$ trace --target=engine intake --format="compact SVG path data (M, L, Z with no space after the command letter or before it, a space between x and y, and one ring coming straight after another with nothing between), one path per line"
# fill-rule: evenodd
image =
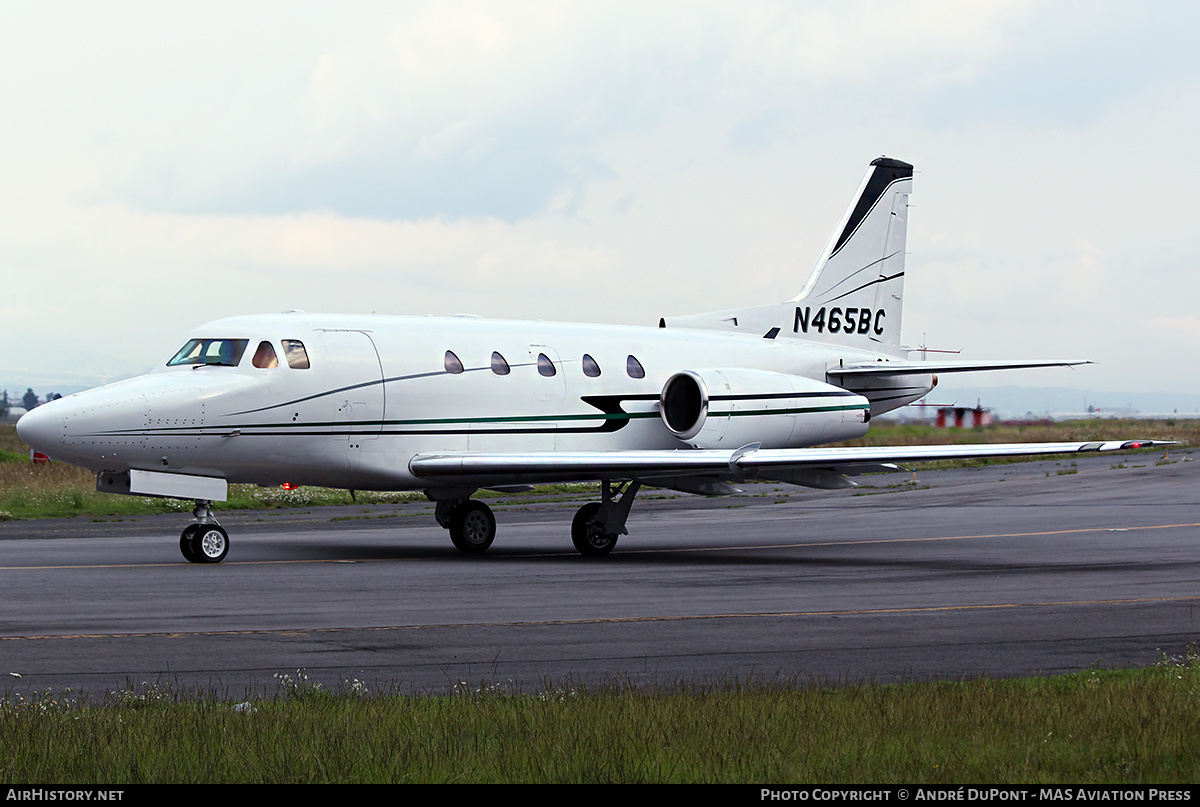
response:
M707 417L709 404L708 389L702 377L690 370L673 375L665 384L661 396L661 416L668 428L679 438L686 440L696 435L703 426Z

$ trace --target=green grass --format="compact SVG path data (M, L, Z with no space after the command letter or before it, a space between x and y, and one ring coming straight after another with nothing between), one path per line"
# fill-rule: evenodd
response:
M814 685L730 684L705 688L551 687L536 695L509 693L501 686L460 684L446 697L371 693L360 681L348 681L335 693L309 685L303 671L279 678L279 692L235 709L233 702L146 685L109 694L103 703L81 704L47 693L0 698L0 778L5 781L108 784L148 782L627 782L1012 783L1193 782L1200 778L1200 668L1194 654L1138 671L1091 670L1062 677L889 685Z
M1107 440L1146 439L1175 440L1194 445L1200 442L1200 419L1137 420L1133 419L1093 419L1050 422L998 422L979 428L938 428L933 425L884 421L874 421L865 437L841 445L906 445L1035 442L1081 442Z

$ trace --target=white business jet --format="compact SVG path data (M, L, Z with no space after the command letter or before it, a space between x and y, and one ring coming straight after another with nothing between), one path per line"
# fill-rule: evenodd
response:
M1157 444L1151 441L896 447L815 448L865 435L871 418L918 400L936 385L936 373L1080 364L1084 361L909 361L900 341L907 219L913 169L907 162L876 159L799 295L782 303L658 320L657 328L451 318L310 315L302 312L222 319L199 327L179 350L146 375L52 401L23 416L17 427L22 440L53 458L94 470L99 491L195 500L195 521L183 531L179 545L187 561L215 563L226 557L230 539L213 514L213 501L225 501L228 483L325 486L355 490L421 490L436 504L436 519L463 553L483 553L493 542L497 523L488 505L470 498L479 489L514 491L538 483L596 481L601 499L578 509L570 529L574 545L582 555L606 555L623 533L636 492L644 485L709 495L733 493L738 482L759 478L816 488L851 487L854 474L897 469L895 462L1112 450Z

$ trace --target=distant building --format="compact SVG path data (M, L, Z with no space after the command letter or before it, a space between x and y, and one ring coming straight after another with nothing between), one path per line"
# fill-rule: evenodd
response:
M941 428L955 427L960 428L966 427L968 414L970 418L970 427L977 428L988 425L993 422L991 410L984 408L977 403L975 408L946 406L937 410L936 427Z

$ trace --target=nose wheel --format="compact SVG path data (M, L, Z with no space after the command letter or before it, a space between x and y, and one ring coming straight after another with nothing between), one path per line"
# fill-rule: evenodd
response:
M202 521L188 525L182 532L180 538L180 550L185 559L192 563L219 563L226 557L229 547L228 531L215 522L209 502L197 501L197 505L193 513Z
M193 563L219 563L226 557L229 547L228 533L223 527L213 524L193 524L185 528L180 537L180 550L186 560Z

